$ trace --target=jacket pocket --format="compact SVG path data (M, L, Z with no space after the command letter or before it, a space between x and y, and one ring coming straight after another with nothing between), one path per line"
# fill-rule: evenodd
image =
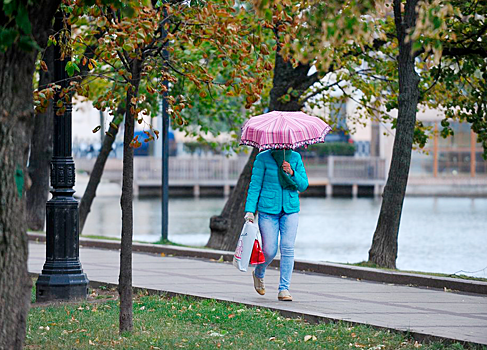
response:
M296 208L299 207L299 196L297 191L293 191L289 192L289 203L290 207Z
M277 197L277 192L275 191L263 190L260 195L259 204L261 206L267 208L271 208L275 206L276 205Z

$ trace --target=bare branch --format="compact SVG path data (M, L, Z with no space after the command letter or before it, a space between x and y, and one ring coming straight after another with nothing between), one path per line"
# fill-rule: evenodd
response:
M341 81L339 81L325 86L321 88L314 91L306 96L302 99L301 100L303 104L305 103L311 98L325 91L334 86L338 85Z

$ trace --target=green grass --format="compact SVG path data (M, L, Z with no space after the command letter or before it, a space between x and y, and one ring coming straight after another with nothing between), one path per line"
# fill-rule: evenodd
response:
M445 277L461 279L478 281L487 282L487 278L475 277L459 274L448 274L428 272L403 270L384 268L380 267L373 263L367 261L363 261L358 263L344 264L349 265L362 267L366 267L384 270L386 271L399 272L426 275L441 277Z
M351 326L345 323L335 323L311 325L300 319L286 318L277 313L264 309L250 308L236 304L180 297L170 299L162 296L137 295L134 300L134 331L120 336L118 332L118 305L116 300L95 304L91 303L69 304L54 307L32 308L29 314L25 349L173 349L177 348L200 349L320 349L417 349L465 349L461 344L446 345L441 343L419 344L405 335L377 329L367 326Z

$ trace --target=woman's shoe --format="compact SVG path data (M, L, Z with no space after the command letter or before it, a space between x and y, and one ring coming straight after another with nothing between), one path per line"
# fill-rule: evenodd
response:
M255 271L252 272L254 287L258 294L263 295L265 295L265 289L264 280L263 278L259 278L255 276Z
M288 290L281 290L283 291L279 291L278 296L278 300L283 301L292 301L292 297Z

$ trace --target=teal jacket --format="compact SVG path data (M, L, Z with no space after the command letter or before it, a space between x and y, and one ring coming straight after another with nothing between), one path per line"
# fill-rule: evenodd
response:
M298 192L302 192L308 188L308 180L300 154L293 151L289 162L294 172L292 177L297 185L298 191L284 190L279 182L278 173L278 166L276 162L269 151L265 151L258 154L254 162L252 171L251 182L248 191L245 211L253 213L258 211L270 214L279 214L283 209L286 214L299 212L300 206Z

